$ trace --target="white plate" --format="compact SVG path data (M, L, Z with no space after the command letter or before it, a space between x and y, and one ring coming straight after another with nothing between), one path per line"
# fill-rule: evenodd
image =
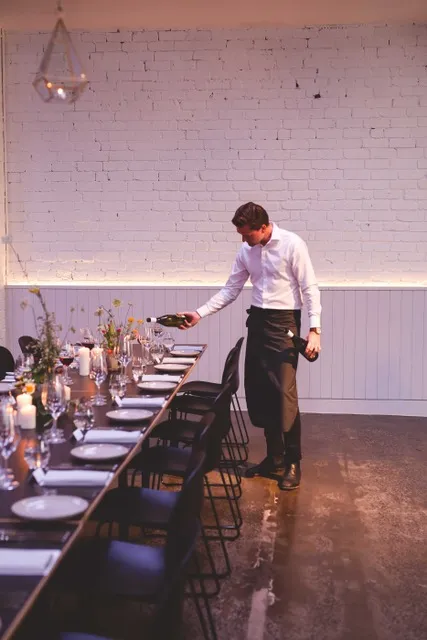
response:
M23 499L13 504L11 507L12 512L19 517L32 520L54 520L73 517L80 514L86 510L89 505L87 501L77 496L59 495L44 495Z
M69 453L76 458L83 460L107 460L124 457L130 450L122 445L102 443L104 444L86 444L73 448Z
M174 382L160 381L148 381L146 382L141 382L137 384L138 388L145 390L154 392L159 391L164 391L173 390L178 384Z
M107 417L113 420L127 422L132 422L137 421L146 420L150 418L154 415L152 411L147 410L143 409L116 409L118 410L113 410L106 413Z
M0 393L6 393L10 391L10 390L14 388L14 382L0 382Z
M153 367L158 371L162 371L169 372L173 371L177 372L180 371L184 371L190 367L192 365L184 364L158 364Z
M169 355L171 356L178 357L196 357L200 355L200 351L182 350L172 350Z

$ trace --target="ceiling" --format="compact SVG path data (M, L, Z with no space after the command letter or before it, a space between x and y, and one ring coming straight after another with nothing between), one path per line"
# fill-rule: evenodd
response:
M63 0L67 27L86 30L127 28L134 29L165 29L223 27L228 28L259 26L300 26L371 23L427 23L427 0L244 0L120 0ZM0 0L0 27L9 30L50 30L55 17L56 0Z

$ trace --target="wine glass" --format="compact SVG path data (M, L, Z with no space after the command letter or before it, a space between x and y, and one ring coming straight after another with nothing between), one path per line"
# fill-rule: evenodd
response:
M80 331L82 335L82 346L84 346L90 349L91 351L95 345L95 339L90 329L90 328L87 327L80 330Z
M132 354L132 342L129 335L121 334L119 338L117 353L117 358L122 367L122 373L126 376L126 369L127 365L131 362Z
M68 368L74 360L75 355L75 351L74 346L69 343L67 343L62 346L60 353L59 358L64 367L63 380L64 384L71 385L73 384L73 380L71 378L69 374Z
M15 423L13 412L3 412L3 402L0 414L0 452L3 472L0 475L0 490L13 490L19 486L19 482L14 477L13 473L6 473L7 463L10 456L16 449L21 439L19 427Z
M53 424L47 435L47 442L54 444L65 442L63 430L57 428L57 422L60 415L65 412L67 405L65 386L59 376L56 376L44 384L42 391L42 402L47 411L50 413L53 419Z
M106 404L106 400L104 396L101 395L100 390L102 383L106 380L108 372L106 356L104 350L101 348L93 348L90 354L90 376L94 381L97 388L97 392L93 399L93 406L102 406Z

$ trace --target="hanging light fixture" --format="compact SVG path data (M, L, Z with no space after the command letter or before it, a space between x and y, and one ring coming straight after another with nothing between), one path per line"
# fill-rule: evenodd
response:
M65 102L72 103L76 101L84 90L88 82L87 78L69 33L66 28L62 16L63 10L60 0L57 7L58 13L58 18L34 81L33 86L44 102Z

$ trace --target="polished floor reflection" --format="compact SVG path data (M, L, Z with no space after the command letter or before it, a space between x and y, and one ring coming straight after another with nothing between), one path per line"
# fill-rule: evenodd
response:
M300 489L289 494L279 491L274 481L264 479L244 480L242 508L245 518L241 539L229 544L233 568L232 578L224 582L220 597L213 603L220 640L421 640L427 638L427 566L426 562L427 518L427 423L423 418L328 415L304 415L303 431L304 445L303 480ZM263 457L263 440L259 430L251 429L250 460L256 462ZM195 625L191 638L201 637Z

